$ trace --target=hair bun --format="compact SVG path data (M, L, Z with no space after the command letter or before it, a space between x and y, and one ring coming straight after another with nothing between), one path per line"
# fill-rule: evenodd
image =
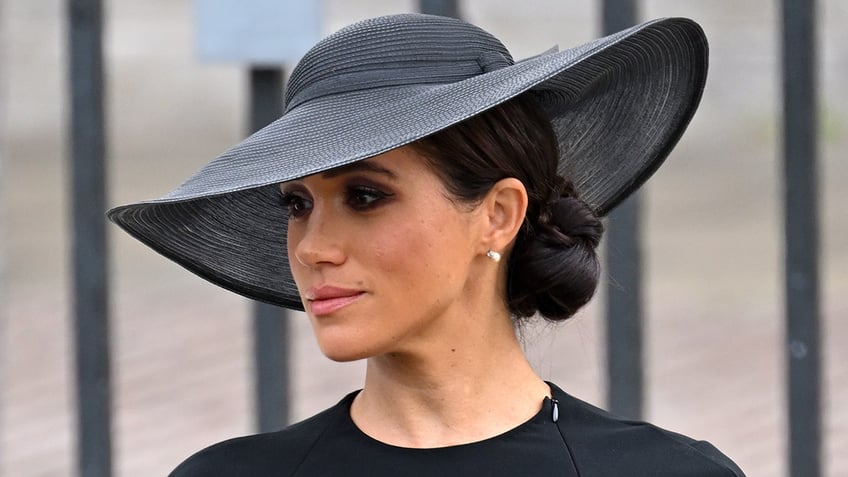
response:
M565 242L569 245L576 241L581 242L593 248L597 247L603 233L603 225L592 209L583 201L575 197L568 196L558 198L549 205L550 213L550 225L559 231L564 237Z
M595 250L603 233L603 224L589 205L575 196L566 195L549 202L545 211L539 214L536 223L531 225L516 244L510 260L511 269L508 296L510 309L516 317L529 317L537 312L547 319L553 321L561 321L569 318L591 299L596 289L600 273L600 264Z

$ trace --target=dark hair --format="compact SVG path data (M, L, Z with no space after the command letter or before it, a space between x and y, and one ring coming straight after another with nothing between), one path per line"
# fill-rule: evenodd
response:
M537 312L550 321L566 320L590 300L596 288L600 271L600 264L595 250L603 233L602 223L591 207L579 198L571 181L558 175L558 143L550 121L532 96L524 94L490 110L416 142L411 146L423 155L443 181L448 192L455 200L477 205L497 181L510 177L520 179L528 192L528 206L525 220L517 236L508 260L506 305L516 318L530 317Z

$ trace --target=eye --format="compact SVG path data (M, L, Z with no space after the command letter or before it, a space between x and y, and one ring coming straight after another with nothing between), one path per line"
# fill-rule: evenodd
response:
M280 205L288 209L290 218L298 219L306 216L312 208L312 201L297 193L291 192L282 192L280 196Z
M373 187L365 186L352 186L347 190L346 204L353 209L359 211L369 210L378 206L386 198L393 194L382 191Z

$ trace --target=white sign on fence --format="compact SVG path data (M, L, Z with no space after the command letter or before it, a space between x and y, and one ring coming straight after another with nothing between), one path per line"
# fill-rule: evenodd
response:
M294 64L313 45L320 39L320 0L195 0L197 19L197 37L198 53L201 60L236 62L264 65Z

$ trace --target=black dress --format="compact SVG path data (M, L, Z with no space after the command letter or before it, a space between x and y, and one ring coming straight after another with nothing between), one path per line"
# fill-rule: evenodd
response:
M546 398L539 413L528 421L505 433L479 442L433 449L414 449L391 446L372 439L357 428L350 417L349 409L356 393L350 394L336 405L311 418L277 432L232 439L212 446L195 454L173 471L170 477L229 476L283 477L330 476L493 476L522 476L535 475L579 477L623 476L632 477L744 477L742 471L728 458L707 442L694 440L643 422L622 420L565 393L552 384L553 400Z

